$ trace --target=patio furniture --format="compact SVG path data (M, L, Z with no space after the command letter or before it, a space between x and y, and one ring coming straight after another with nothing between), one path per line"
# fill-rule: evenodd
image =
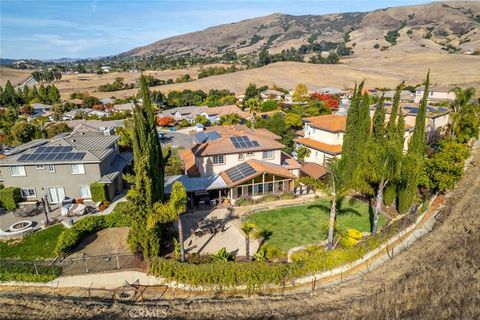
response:
M65 197L62 201L62 206L70 204L73 204L74 203L74 199L69 197Z
M77 216L80 216L85 214L88 213L87 206L86 206L83 204L79 204L75 206L70 210Z
M70 212L70 210L73 206L73 204L67 204L65 205L64 205L60 208L61 216L69 216Z

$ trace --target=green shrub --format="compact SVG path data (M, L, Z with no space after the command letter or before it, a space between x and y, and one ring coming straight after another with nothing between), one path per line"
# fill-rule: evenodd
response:
M261 111L264 112L272 111L278 109L278 102L274 100L267 100L263 102L261 106Z
M122 227L126 227L130 226L131 220L130 216L120 211L114 211L113 213L103 216L90 216L80 220L73 225L72 228L64 230L58 239L55 249L55 255L63 255L75 247L82 238L89 234L91 234L107 228Z
M386 235L378 234L357 245L349 248L338 248L329 252L322 247L314 246L292 254L293 263L256 261L244 262L214 262L202 264L181 263L175 260L155 257L150 261L149 273L154 275L163 277L167 280L197 286L213 286L232 287L242 285L246 285L249 290L257 289L269 284L281 285L294 279L314 273L326 271L356 260L362 257L369 251L378 247Z
M282 259L287 257L287 253L283 251L277 247L268 243L265 243L259 250L261 256L265 257L266 259L271 261L273 260L277 260Z
M4 209L7 210L12 210L16 209L17 205L20 200L21 196L20 195L20 189L16 187L8 187L1 190L0 191L0 202Z
M292 193L287 192L285 193L280 194L279 199L282 200L287 200L295 198L295 195Z
M255 202L253 199L245 197L240 197L235 201L235 205L239 206L243 206L250 205L254 204Z
M179 126L182 128L191 126L190 122L188 120L184 119L183 119L179 122Z
M201 264L210 263L214 261L213 256L209 254L203 255L201 255L197 253L192 253L194 254L189 255L187 260L188 260L189 263L194 264Z
M52 280L58 277L61 272L61 268L57 266L48 266L37 263L36 270L33 262L7 261L2 261L0 264L0 282L7 281L14 281L37 282L47 282Z
M92 201L96 202L100 202L107 201L108 197L107 184L98 182L95 182L90 185L90 189L92 198Z

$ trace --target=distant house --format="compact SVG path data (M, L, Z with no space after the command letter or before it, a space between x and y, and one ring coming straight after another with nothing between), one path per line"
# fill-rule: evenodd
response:
M264 129L251 129L243 125L234 125L230 126L223 126L211 127L204 131L191 133L195 144L190 150L181 150L179 154L182 160L185 172L188 176L215 181L215 187L211 187L207 191L215 189L215 193L234 201L239 198L261 196L268 193L274 193L289 192L293 190L293 182L298 176L301 165L294 159L280 150L285 146L279 142L280 137Z
M34 103L31 105L33 109L33 113L43 113L51 111L52 107L51 105L48 105L40 103Z
M133 112L135 106L133 102L129 102L127 103L121 104L117 104L113 105L112 110L112 111L117 112L122 112L124 111L129 112Z
M178 107L170 109L165 110L161 112L160 116L166 116L174 118L177 121L186 120L190 122L191 123L193 123L194 119L196 116L201 114L209 109L209 107L205 106L186 106L184 107Z
M118 137L113 135L105 135L100 132L93 133L77 133L60 135L52 139L46 139L36 140L20 146L9 152L7 156L0 160L1 173L5 186L12 186L20 188L22 198L26 200L39 200L46 194L50 203L61 203L66 197L91 199L90 185L94 182L105 183L110 200L123 190L122 172L132 163L133 157L131 153L120 153L117 143Z
M271 89L267 89L267 90L261 92L260 95L262 99L267 100L267 99L270 100L283 101L286 94L286 93L276 90Z
M109 116L110 114L109 112L100 110L95 110L93 109L86 114L89 116L96 116L101 118Z
M221 117L228 114L235 114L239 115L241 119L247 119L248 117L248 113L241 110L238 106L234 105L226 105L228 106L211 107L206 109L202 112L199 114L206 116L212 125L218 123Z
M108 73L111 72L111 67L109 66L102 66L101 69L104 73Z
M71 128L73 133L80 132L78 133L95 132L99 132L110 133L120 127L124 126L124 120L112 120L108 121L96 120L88 120L80 119L76 120L67 121L66 124Z
M407 90L402 90L400 93L400 102L410 102L413 100L414 94L411 92ZM394 98L395 92L394 90L388 90L390 91L386 91L383 93L385 98L392 99Z
M430 102L451 102L455 100L456 96L454 92L449 91L449 89L445 87L430 87L429 90L427 101ZM414 97L414 101L415 103L419 103L423 97L424 91L424 87L421 87L416 90Z
M104 99L100 99L100 103L104 105L106 105L113 104L115 101L115 99L109 98L102 98Z

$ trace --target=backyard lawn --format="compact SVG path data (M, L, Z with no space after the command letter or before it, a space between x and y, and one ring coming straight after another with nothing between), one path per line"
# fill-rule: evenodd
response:
M54 257L54 250L58 238L64 229L63 225L59 224L43 230L35 232L31 235L26 237L22 240L13 240L6 242L0 242L0 258L12 258L28 260L37 259L45 259Z
M267 241L270 244L286 252L291 248L306 244L323 241L327 238L328 222L329 218L330 204L328 200L323 199L304 205L274 209L255 213L249 216L248 220L254 223L259 230L267 231L269 234ZM345 199L340 205L337 212L337 226L340 230L352 228L364 232L370 232L370 227L369 210L368 205L360 201L349 199ZM379 221L380 226L386 225L387 219L381 214Z

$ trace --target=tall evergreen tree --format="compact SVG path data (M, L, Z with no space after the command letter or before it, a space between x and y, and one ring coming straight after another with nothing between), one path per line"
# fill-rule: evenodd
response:
M131 248L143 252L145 258L158 255L160 245L161 223L166 222L158 218L162 213L169 214L162 203L164 196L164 171L170 153L164 158L156 129L156 126L148 87L143 75L140 77L140 86L139 95L142 100L142 106L135 104L134 113L133 147L134 155L135 187L129 191L129 199L133 206L133 220L129 235L129 243Z
M401 90L402 90L404 86L404 82L403 82L397 86L396 89L393 100L390 116L387 126L387 133L389 137L390 138L396 135L396 130L398 121L397 120L399 114L403 114L399 111L399 105Z
M425 143L425 132L426 112L428 95L429 93L430 73L428 71L424 86L424 92L416 119L413 133L404 162L402 173L403 175L401 183L399 187L399 204L398 209L400 213L406 213L414 201L418 184L418 180L422 171L424 161Z
M363 89L364 81L362 81L359 86L355 85L354 91L350 106L347 114L346 123L346 130L344 136L342 150L342 157L340 163L342 169L342 173L344 180L348 180L352 179L355 167L355 159L357 152L357 137L358 127L360 119L360 101L361 93Z

